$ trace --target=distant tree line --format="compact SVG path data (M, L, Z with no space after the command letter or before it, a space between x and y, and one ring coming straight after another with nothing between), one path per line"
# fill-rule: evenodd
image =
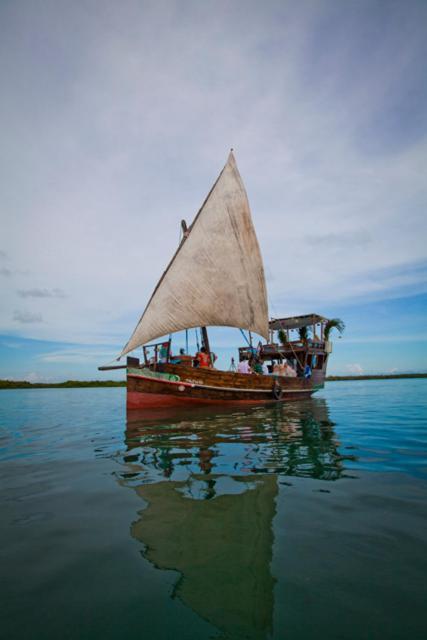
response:
M74 388L97 387L122 387L126 386L126 381L112 381L114 380L101 381L97 380L93 381L82 381L70 380L60 383L32 383L27 381L5 380L0 380L0 389L14 389L33 388Z
M369 375L347 376L330 376L326 377L326 381L333 381L356 380L375 380L394 379L417 378L427 378L427 373L415 373L411 374L391 374Z

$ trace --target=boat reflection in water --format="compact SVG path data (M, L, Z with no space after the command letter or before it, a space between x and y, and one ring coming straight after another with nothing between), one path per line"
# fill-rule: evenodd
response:
M176 414L128 415L126 434L126 453L123 457L124 469L119 475L121 484L132 487L147 504L131 527L131 535L145 545L143 556L159 569L173 569L180 573L172 594L230 638L266 638L272 631L275 580L271 572L273 526L279 482L286 482L286 476L299 476L335 480L343 473L343 464L325 400L314 399L298 403L226 412L214 415L211 410L200 410Z

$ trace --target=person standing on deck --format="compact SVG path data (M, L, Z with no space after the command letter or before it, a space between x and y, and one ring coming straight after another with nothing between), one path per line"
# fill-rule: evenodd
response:
M282 361L278 361L280 362L275 366L275 370L274 371L275 375L284 376L286 375L285 365Z
M197 359L199 363L199 367L211 367L211 360L206 348L204 345L196 355L196 359Z
M288 361L285 361L284 364L284 375L288 377L296 377L296 373L292 366L290 365Z
M251 368L247 359L248 358L244 358L243 360L239 362L237 369L237 372L243 374L251 374L252 372Z
M260 361L256 358L253 359L252 368L254 373L258 375L262 375L263 373L262 365Z
M289 362L287 364L287 373L288 377L297 377L297 373L293 367L291 366Z

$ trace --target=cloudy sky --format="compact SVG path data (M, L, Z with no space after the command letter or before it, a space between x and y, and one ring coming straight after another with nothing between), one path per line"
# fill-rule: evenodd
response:
M4 0L0 4L0 223L0 378L43 380L98 377L96 366L112 359L126 342L152 290L177 245L181 217L190 223L233 147L248 194L265 264L272 316L313 312L344 318L348 329L336 343L331 372L427 371L427 218L426 214L427 106L427 3L423 0L227 0L20 1ZM225 365L241 338L235 329L214 331L215 348Z

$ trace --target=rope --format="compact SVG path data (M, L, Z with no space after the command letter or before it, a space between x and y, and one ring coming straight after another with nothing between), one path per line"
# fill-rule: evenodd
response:
M244 338L247 343L250 348L251 346L251 345L246 335L242 329L241 328L239 329Z

